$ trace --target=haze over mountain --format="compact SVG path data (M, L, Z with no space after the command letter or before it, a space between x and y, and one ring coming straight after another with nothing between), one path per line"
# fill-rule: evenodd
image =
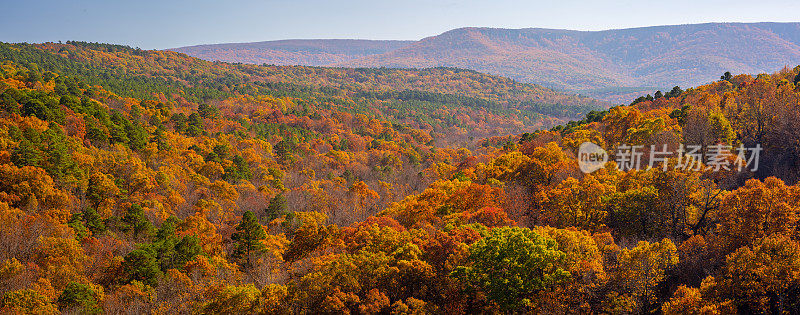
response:
M245 43L201 45L169 49L173 51L184 53L197 58L214 61L237 62L256 64L293 65L323 66L346 62L363 57L389 52L409 45L415 41L372 40L326 39L324 40L285 40Z
M736 73L756 73L773 71L787 65L800 63L800 23L709 23L599 31L579 31L532 28L526 29L460 28L414 42L397 41L331 40L276 41L256 43L208 45L177 48L172 50L209 60L255 63L359 67L389 67L414 68L443 66L466 68L559 89L577 91L608 100L625 100L639 93L669 88L675 85L692 86L715 80L725 71Z

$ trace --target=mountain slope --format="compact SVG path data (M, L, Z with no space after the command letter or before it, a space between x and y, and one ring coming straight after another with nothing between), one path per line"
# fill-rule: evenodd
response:
M666 89L676 85L693 86L716 80L725 70L737 73L760 73L782 68L787 65L800 63L800 23L708 23L702 24L650 27L590 32L533 28L522 29L461 28L415 42L384 53L361 56L350 55L336 65L350 67L459 67L507 77L524 82L536 83L552 88L578 91L620 101L619 95L626 95L625 100L643 91L651 93L656 89ZM217 59L240 52L234 48L221 48L212 58L189 50L176 49L204 59ZM281 55L276 49L269 52L276 56L266 63L278 63L293 53L285 49ZM291 58L295 64L316 64L314 59ZM244 57L227 60L249 62Z
M350 66L383 66L406 67L448 66L463 67L493 74L503 75L526 82L535 82L547 86L565 89L591 89L615 86L650 86L695 85L713 80L726 70L738 73L758 73L800 62L800 24L761 23L757 24L730 24L726 23L652 27L594 32L587 32L541 29L522 29L518 30L473 28L458 29L425 39L410 46L383 54L361 58L344 64Z
M590 98L561 93L537 85L522 83L506 78L484 74L471 70L451 68L414 69L362 69L295 66L272 66L210 62L169 51L136 50L126 46L73 42L62 44L0 44L0 59L31 66L35 69L74 76L93 86L100 85L119 96L179 102L212 103L243 97L289 97L302 99L304 104L387 121L408 127L429 130L444 137L439 143L443 145L454 141L527 132L560 123L565 118L575 118L610 105Z
M409 45L414 41L372 40L350 40L332 39L330 40L286 40L244 43L217 44L192 46L169 49L168 50L184 53L199 58L212 61L239 62L255 64L298 65L322 66L345 62L360 58L391 51Z

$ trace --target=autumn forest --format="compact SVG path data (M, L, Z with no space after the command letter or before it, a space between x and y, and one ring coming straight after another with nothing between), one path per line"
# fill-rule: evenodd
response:
M459 68L394 69L258 65L204 61L179 53L84 42L0 45L0 313L19 314L470 314L474 313L595 314L797 314L800 306L800 67L753 75L727 73L711 84L655 92L619 106L530 84ZM665 159L652 167L620 168L614 154L627 145L643 146L643 165L652 162L650 146L674 149L692 145L761 148L758 169L736 168L736 154L712 162L700 160L697 168L679 168L680 158ZM580 171L578 149L589 141L611 153L609 161L590 174Z

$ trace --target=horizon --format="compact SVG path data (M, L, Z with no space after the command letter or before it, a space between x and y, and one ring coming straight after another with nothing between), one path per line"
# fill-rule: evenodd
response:
M122 3L93 0L64 3L53 0L35 0L10 4L0 14L0 42L52 42L72 40L79 41L113 43L146 49L164 49L207 44L256 42L295 39L417 40L462 27L517 29L535 28L585 31L597 31L675 25L714 23L753 23L757 22L798 23L795 12L800 11L800 3L786 0L768 0L757 3L750 1L698 1L682 0L652 3L624 0L606 0L589 3L573 0L551 3L541 1L525 2L513 0L503 0L490 3L469 0L460 2L450 0L430 1L415 0L399 4L358 0L331 3L315 0L285 2L274 0L261 1L239 0L222 5L212 0L145 1Z
M514 30L546 30L563 31L586 32L594 33L595 32L600 32L641 29L695 25L722 24L800 24L800 21L786 22L760 21L762 22L710 22L694 23L676 24L652 25L622 28L618 28L595 30L583 30L563 28L530 27L514 28L489 27L479 26L466 26L454 28L440 33L426 36L416 39L392 39L370 38L291 38L268 40L263 40L243 42L227 42L207 43L193 44L185 46L163 48L154 50L167 50L188 47L234 44L249 44L270 42L291 41L332 41L337 40L350 41L402 41L413 42L440 35L452 31L463 29L491 29Z
M676 24L654 25L596 30L583 30L563 28L530 27L514 28L489 27L479 26L466 26L454 28L440 33L422 37L417 39L392 39L370 38L291 38L267 40L262 40L242 42L228 42L206 43L192 44L184 46L180 46L163 48L153 48L151 49L128 45L123 43L74 40L64 40L33 42L10 42L0 41L7 43L28 43L32 44L47 43L63 43L68 41L87 42L116 45L122 45L147 50L166 50L189 47L234 44L249 44L270 42L291 41L333 41L337 40L348 41L382 41L413 42L443 34L452 31L462 29L492 29L515 30L533 30L537 29L542 30L568 31L583 32L599 32L640 29L694 25L721 24L800 24L800 21L796 22L782 22L762 21L760 22L710 22L696 23Z
M307 314L320 312L342 314L702 314L800 314L800 20L800 1L778 0L559 0L409 0L400 2L365 0L139 0L7 1L0 15L0 247L0 313L23 314Z

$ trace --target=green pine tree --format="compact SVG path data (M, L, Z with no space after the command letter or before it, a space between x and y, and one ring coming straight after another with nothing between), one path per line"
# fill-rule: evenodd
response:
M124 257L124 261L122 265L123 269L127 273L129 282L136 280L155 287L158 278L161 274L161 271L159 267L158 261L153 253L144 249L135 249Z
M122 217L120 229L127 232L131 231L134 237L144 236L145 237L149 237L153 235L155 231L155 229L145 215L142 206L134 203L128 210L126 214Z
M730 81L733 77L731 73L730 72L726 72L719 78L722 80L726 81Z
M261 241L266 238L266 233L252 211L248 211L244 213L241 223L236 226L236 231L232 236L232 240L236 242L236 246L232 255L236 258L245 258L246 262L246 266L251 266L251 255L262 252L265 248Z
M71 313L67 310L73 310L83 314L98 314L102 313L102 309L99 305L97 298L99 294L90 285L82 284L74 282L70 282L58 297L57 303L63 307L62 311L66 311L66 313Z
M265 211L268 220L271 221L285 214L287 208L285 195L284 197L283 194L278 194L270 200L270 204Z

